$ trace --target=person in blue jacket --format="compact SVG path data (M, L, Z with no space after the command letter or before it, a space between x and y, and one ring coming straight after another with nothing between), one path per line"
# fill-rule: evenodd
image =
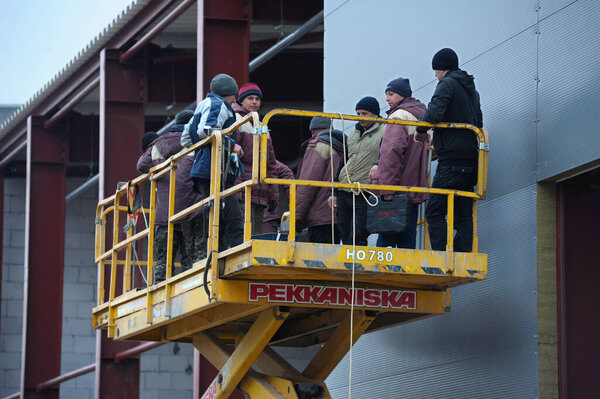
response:
M235 100L238 90L237 84L231 76L222 73L215 76L210 83L210 91L204 100L199 103L194 111L194 115L185 126L181 138L181 146L189 147L209 136L215 130L223 130L231 126L237 120L231 105ZM231 195L222 199L222 207L220 216L219 251L243 243L243 220L236 195ZM233 186L236 177L239 173L239 164L238 157L244 155L241 147L236 144L236 131L223 138L223 146L224 158L222 164L222 190ZM190 174L194 190L205 196L210 195L211 158L211 146L207 145L197 150Z

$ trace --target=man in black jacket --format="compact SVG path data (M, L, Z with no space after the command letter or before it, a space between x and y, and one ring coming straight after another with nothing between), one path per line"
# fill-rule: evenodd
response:
M432 67L439 82L425 113L420 120L431 123L447 122L466 123L482 128L482 115L479 95L475 88L474 78L458 68L458 57L452 49L444 48L435 54L432 61ZM467 129L445 129L435 128L432 144L438 157L438 167L432 184L432 188L451 189L472 192L477 182L477 154L478 141L475 133ZM447 237L447 225L446 221L447 205L447 195L434 195L429 196L426 207L426 211L432 250L446 251ZM454 252L471 252L472 248L473 230L472 199L456 196L454 208L454 226L456 233L454 240ZM423 142L426 138L427 127L417 127L416 139Z

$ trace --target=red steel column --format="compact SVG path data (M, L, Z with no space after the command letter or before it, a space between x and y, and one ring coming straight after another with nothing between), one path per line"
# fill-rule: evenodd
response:
M99 186L99 197L102 199L113 194L119 181L127 181L138 175L136 168L140 145L144 130L144 92L142 67L134 62L122 65L119 61L120 54L119 50L103 49L100 56L100 118L99 169L100 175ZM95 398L126 399L139 398L139 355L116 363L114 360L117 353L135 347L136 343L116 341L107 338L105 331L98 331L97 336L96 365L96 383ZM117 285L117 295L121 290ZM118 278L118 282L123 280Z
M249 77L248 65L249 61L249 38L251 2L244 0L222 0L218 1L198 0L197 63L197 101L200 102L209 91L210 81L217 73L226 73L232 76L237 82L239 86L248 81ZM194 376L193 399L199 398L217 374L217 370L194 349ZM243 397L237 389L231 397L234 398Z
M232 76L240 85L248 81L249 77L248 67L249 59L249 33L251 6L248 0L230 0L210 1L198 1L198 48L197 52L198 62L197 69L198 73L197 86L199 102L209 90L210 81L217 73L226 73Z
M27 167L26 190L25 253L25 270L21 380L21 398L59 398L59 388L49 389L43 392L36 392L37 384L60 374L62 325L64 248L65 226L65 191L67 148L68 144L64 133L59 134L43 129L45 118L30 116L27 122Z

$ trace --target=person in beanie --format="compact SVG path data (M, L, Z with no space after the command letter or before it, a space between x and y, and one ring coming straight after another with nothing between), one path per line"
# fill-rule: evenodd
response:
M359 121L347 140L348 150L348 160L344 163L342 158L335 180L344 183L353 183L370 184L369 173L372 167L378 163L381 142L384 134L385 124L368 121ZM353 230L355 230L355 237L354 242L358 245L367 246L368 232L366 226L367 210L369 205L362 194L353 192L349 189L339 189L335 197L331 197L330 202L337 210L337 223L343 245L353 245ZM368 96L359 100L355 108L357 115L372 118L379 117L380 111L379 102L373 97ZM353 196L354 194L355 228L352 227L353 213Z
M420 120L431 123L447 122L465 123L483 127L483 121L479 94L475 87L473 76L460 69L457 55L451 48L445 48L438 51L432 59L432 67L439 82L425 113ZM450 129L434 128L432 142L438 158L438 165L432 184L433 188L451 189L472 192L477 182L477 136L473 131L466 129ZM432 250L445 251L447 242L447 195L432 194L427 203L426 211ZM471 252L473 236L472 199L456 195L454 206L454 226L456 233L454 240L454 252ZM417 140L426 140L428 127L418 127Z
M332 166L337 167L344 152L343 148L344 142L343 132L331 128L331 120L315 116L310 123L311 138L301 145L301 155L298 165L298 180L333 181L335 170ZM332 212L328 204L328 199L331 194L331 189L326 187L298 186L296 200L296 222L300 231L302 226L308 227L310 242L321 243L339 243L337 228L334 228L334 234L332 238L332 223L336 223L332 218Z
M419 142L415 141L416 126L409 126L388 124L386 126L379 153L379 165L373 168L373 180L375 184L427 187L427 160L428 142ZM386 100L390 107L387 113L389 119L396 119L416 121L422 116L426 108L424 104L412 97L412 92L409 80L405 78L398 78L391 81L385 89ZM410 193L412 207L407 228L403 233L380 233L376 246L383 247L393 247L414 249L416 245L416 230L418 215L418 205L426 200L427 193ZM383 201L393 200L393 195L400 193L389 191L381 191L381 197Z
M251 212L252 234L262 234L265 209L272 211L276 208L279 197L279 191L276 185L259 184L251 187ZM238 100L231 105L238 121L251 112L257 112L260 108L262 100L262 92L257 84L253 83L246 83L240 87L238 94ZM240 158L244 169L244 173L238 177L236 183L252 179L253 148L253 126L251 122L247 122L238 129L237 138L237 142L242 147L243 154ZM267 141L267 177L276 177L277 169L275 154L270 137ZM240 193L240 206L243 216L245 212L244 197L244 193Z
M181 255L182 271L190 269L194 263L206 257L206 236L199 232L205 230L203 215L199 211L181 218L174 226L173 243L173 257L179 251ZM154 241L154 259L156 263L154 270L155 283L164 281L166 272L167 250L168 215L170 180L168 174L158 178L156 188L157 193L156 202ZM149 169L161 163L182 150L180 139L184 126L193 116L193 112L189 110L184 110L176 115L175 123L168 132L157 137L147 151L138 159L137 168L141 173L147 173ZM193 191L191 181L189 177L193 162L193 154L189 154L178 161L178 167L176 173L175 200L175 214L191 206L202 198Z
M159 137L157 133L153 132L148 132L143 135L141 144L142 152L145 152L150 146L155 139Z
M235 100L238 90L237 82L230 76L223 73L215 76L210 83L211 92L207 94L206 98L197 105L193 116L184 127L181 137L181 146L189 147L212 134L212 130L222 130L231 126L237 120L231 105ZM222 201L223 206L220 213L219 251L243 243L243 220L236 196L227 196ZM210 195L211 158L211 146L207 145L195 151L195 157L190 174L194 190L205 196ZM238 156L242 154L242 149L236 142L236 131L227 136L223 137L223 149L225 162L221 162L224 168L229 164L230 170L222 170L222 185L221 190L233 186L237 174L235 173ZM231 160L227 162L230 156Z

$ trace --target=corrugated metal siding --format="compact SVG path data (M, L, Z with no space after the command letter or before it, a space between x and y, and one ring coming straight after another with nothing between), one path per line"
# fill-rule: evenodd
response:
M414 96L427 103L435 87L430 57L441 47L452 47L458 52L462 68L474 75L482 98L485 125L491 135L491 146L488 199L479 205L480 251L489 254L489 275L486 281L454 289L451 313L367 335L358 342L353 353L353 398L536 398L537 392L536 239L535 199L536 167L536 105L537 1L508 2L498 1L465 1L449 3L440 1L421 3L383 1L375 3L359 2L325 1L325 110L352 113L357 100L364 95L374 95L385 106L384 88L388 81L399 76L410 77ZM348 355L327 380L333 398L348 397Z
M362 398L535 398L537 390L536 324L535 211L535 199L534 186L530 186L503 197L480 205L479 217L487 222L480 232L481 251L489 254L489 273L486 281L453 289L452 294L452 311L447 314L366 335L360 339L353 351L353 397ZM327 381L334 398L346 397L348 380L348 354Z
M384 92L387 83L398 76L409 77L415 97L428 104L437 82L431 68L431 56L440 48L450 46L458 52L462 68L473 74L482 99L485 126L491 133L492 152L490 165L488 198L494 198L535 183L535 149L536 37L535 30L537 1L533 0L508 3L497 0L484 2L476 1L453 2L450 8L447 2L437 1L415 3L391 1L365 2L325 2L325 28L324 110L335 112L353 113L355 104L362 96L371 95L379 100L382 110L387 109ZM346 123L344 128L349 129L354 124Z
M598 113L598 94L600 90L597 67L600 63L600 26L599 22L600 2L592 0L580 0L576 2L561 2L565 5L540 23L540 88L539 92L540 114L538 149L539 157L538 180L545 179L600 158L600 135L597 130L600 125L600 113Z

